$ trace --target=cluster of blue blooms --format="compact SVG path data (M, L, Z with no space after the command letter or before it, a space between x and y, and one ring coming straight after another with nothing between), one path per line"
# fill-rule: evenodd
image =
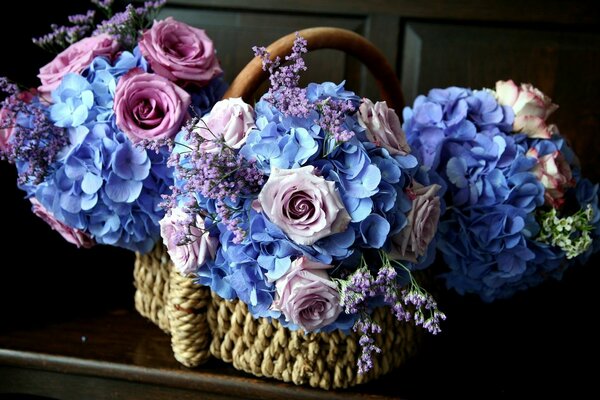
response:
M68 135L68 144L60 151L43 182L38 185L25 184L20 187L34 197L61 222L89 234L98 243L117 246L144 253L150 251L160 236L159 222L165 213L159 205L162 195L168 193L173 182L172 169L167 167L168 151L166 147L156 152L135 146L116 125L113 104L118 80L125 74L133 69L149 70L148 65L137 46L132 52L122 51L113 63L104 57L96 57L88 68L80 74L70 73L64 76L59 87L52 92L52 103L48 118L58 127L64 128ZM201 115L209 110L226 89L226 85L221 78L216 78L208 85L196 91L193 97L193 108ZM16 163L20 171L27 167L27 163Z
M404 110L404 128L410 145L426 167L437 172L447 184L446 199L447 211L440 221L438 247L451 271L445 274L447 285L461 293L470 292L477 293L486 301L508 297L518 291L538 284L547 276L560 278L563 272L574 260L566 260L564 251L558 246L553 246L538 239L542 227L541 210L550 194L537 173L538 160L557 153L568 164L569 180L564 198L566 203L563 209L570 214L591 207L593 214L588 220L592 240L600 236L600 215L598 211L598 185L592 185L587 179L581 179L574 154L556 131L549 139L532 138L513 130L515 113L511 107L500 104L491 90L474 91L463 88L432 89L427 96L419 96L412 107ZM590 245L578 258L584 258L597 248L597 241L593 241L596 247ZM548 171L557 175L563 171Z
M166 193L172 181L172 172L166 166L167 152L154 153L135 147L116 126L114 119L113 104L114 94L118 79L132 68L149 68L137 48L133 53L123 51L113 63L103 57L97 57L82 74L67 74L52 95L53 104L50 108L50 118L54 124L67 130L69 139L68 144L59 154L50 173L40 185L23 187L29 195L34 197L60 221L74 228L88 233L99 243L114 245L142 252L149 251L159 236L158 222L164 214L158 205L161 194Z
M209 260L197 270L199 283L210 286L217 294L227 299L237 298L246 303L254 316L278 318L283 325L295 329L299 328L283 318L282 312L271 309L275 294L275 281L288 271L293 260L305 255L326 264L347 266L353 270L359 265L363 249L385 249L390 246L388 238L400 232L406 225L412 202L405 191L417 174L420 183L429 184L429 177L420 170L416 158L411 155L392 155L384 148L376 146L366 138L364 128L359 125L357 113L346 113L343 130L354 132L354 136L346 142L336 142L317 124L318 110L312 110L304 117L285 115L263 98L256 105L256 127L249 133L245 144L239 153L248 160L256 161L256 167L268 177L272 168L289 169L310 165L316 167L325 179L334 182L351 220L347 229L323 238L310 245L301 245L289 239L283 231L263 214L252 209L252 200L257 194L240 198L228 206L237 210L238 225L248 233L241 243L236 243L235 236L226 224L211 222L209 217L205 221L205 227L219 237L220 246L214 260ZM343 84L309 84L306 97L312 102L328 100L350 101L357 110L361 99L352 92L345 90ZM358 316L342 313L335 322L321 329L326 332L336 329L350 330ZM198 196L200 207L210 213L214 208L210 201ZM431 258L429 254L420 259L418 267L426 266Z

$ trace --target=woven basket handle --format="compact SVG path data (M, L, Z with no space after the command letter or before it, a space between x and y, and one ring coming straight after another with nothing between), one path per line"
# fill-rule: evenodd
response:
M308 51L323 49L335 49L340 50L357 58L369 69L375 78L382 98L391 107L400 112L404 106L404 102L400 84L393 70L383 54L369 41L357 33L345 29L328 27L315 27L299 31L300 35L308 41ZM234 80L223 98L241 97L247 102L251 101L253 95L261 84L269 77L266 72L262 70L262 63L260 57L254 57L244 68ZM273 42L267 49L273 59L278 56L282 58L291 53L296 33L291 33Z

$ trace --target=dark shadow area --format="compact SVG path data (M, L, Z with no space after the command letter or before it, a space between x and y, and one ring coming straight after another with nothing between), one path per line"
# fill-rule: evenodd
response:
M1 218L0 240L4 254L0 262L2 273L0 280L0 304L2 316L0 320L0 332L18 323L34 325L76 314L83 315L108 307L128 305L133 304L133 252L101 245L90 250L78 249L65 241L42 221L31 213L29 201L23 199L25 193L16 188L16 168L3 161L0 165L0 208L3 212ZM39 36L48 32L50 23L67 23L67 15L87 10L88 2L69 2L64 0L33 5L17 1L12 11L3 14L3 19L18 18L18 23L0 24L1 40L3 54L0 61L0 76L5 76L24 86L34 86L38 84L36 76L40 67L51 60L54 56L31 43L31 36Z

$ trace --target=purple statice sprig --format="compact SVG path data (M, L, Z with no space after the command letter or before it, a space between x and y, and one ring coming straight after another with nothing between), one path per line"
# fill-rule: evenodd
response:
M51 26L52 31L45 35L32 39L33 43L50 52L57 53L74 43L89 35L93 36L104 33L114 36L126 50L132 50L137 44L138 40L144 29L148 28L166 2L166 0L146 1L142 6L138 7L128 4L123 12L114 13L113 8L114 0L92 0L91 2L107 18L96 25L96 10L89 10L84 14L72 15L68 17L70 26L53 24Z
M55 24L50 24L51 32L48 33L40 37L32 38L32 42L43 49L53 53L58 53L67 47L87 36L91 30L91 25L84 25L62 26Z
M324 156L326 156L330 153L342 143L350 140L355 135L352 130L345 129L343 124L345 120L345 116L356 111L355 107L349 99L345 101L328 98L317 101L315 104L320 116L316 122L327 135L326 140L333 139L333 146L323 146Z
M113 14L112 5L113 7L114 0L90 0L92 4L98 8L105 16L107 18L111 18Z
M359 317L352 329L361 334L359 341L362 349L358 364L358 371L360 375L369 371L373 367L372 356L373 352L380 353L381 349L375 345L374 335L381 332L381 326L370 317L371 303L379 305L383 299L383 304L389 307L397 320L403 322L413 321L417 326L421 326L434 335L440 332L439 322L446 319L445 314L438 309L437 304L431 295L421 288L408 268L399 262L390 259L385 252L379 251L382 263L374 277L365 260L361 257L361 263L358 269L352 273L345 279L335 279L340 293L340 303L346 314L358 314ZM408 275L409 282L407 286L403 288L398 278L398 274L395 265Z
M184 143L176 142L175 146L181 146L184 150L172 152L167 165L175 167L175 174L183 184L179 187L173 186L171 195L165 197L162 206L169 212L183 202L187 204L183 210L191 216L197 214L201 208L197 202L197 194L210 201L214 202L215 214L210 216L213 221L222 223L234 234L233 243L241 243L246 234L237 215L241 210L239 203L239 198L257 194L265 181L263 173L256 167L255 161L249 161L238 154L236 150L227 145L222 137L213 133L202 119L195 119L195 125L187 124L185 128ZM210 144L211 151L206 151L205 144ZM202 135L200 131L208 131L208 135Z
M89 10L84 14L77 14L68 16L68 19L71 24L79 26L89 26L91 27L94 23L95 16L96 14L95 10Z
M19 91L19 86L15 83L10 81L8 78L4 77L0 77L0 92L5 94L9 96L18 94L20 90Z
M319 116L315 123L321 127L328 137L333 138L337 144L350 140L354 136L354 132L343 127L346 115L355 111L355 107L350 101L346 101L328 98L324 99L318 99L313 102L308 98L307 89L299 87L300 77L301 72L308 70L302 55L308 52L306 39L296 32L296 37L294 41L291 54L285 56L286 65L282 65L280 57L271 58L270 54L265 47L253 47L254 55L262 59L262 69L269 73L270 86L268 92L262 98L287 117L307 118L312 111L316 110Z
M136 145L134 146L142 148L146 150L154 151L156 154L160 153L162 149L167 148L170 154L175 146L175 141L171 138L163 138L161 139L142 139L134 144Z
M0 129L8 129L12 131L9 144L4 150L0 150L0 159L5 159L11 163L21 162L25 168L19 170L18 183L22 185L29 184L40 184L51 171L51 168L58 154L68 143L68 138L65 130L55 126L49 117L48 111L31 92L21 92L15 84L11 83L5 78L0 78L0 91L9 94L0 104L6 115L13 116L0 122Z
M280 57L271 60L271 56L265 47L253 47L254 54L262 59L262 69L269 73L270 88L264 98L268 102L286 116L290 116L306 118L315 106L308 101L306 88L299 88L300 73L307 70L304 60L301 56L307 52L307 41L297 33L292 49L292 53L284 57L286 61L290 65L282 65Z
M201 237L207 231L203 225L199 226L198 222L199 222L198 216L203 218L207 215L205 211L200 208L195 201L188 201L182 208L183 213L187 216L184 219L172 221L176 226L174 233L174 239L178 246L184 246L198 241Z
M128 4L125 10L114 14L113 16L97 25L95 30L92 35L106 33L116 38L125 49L131 50L137 45L139 38L145 29L149 28L160 10L166 2L166 0L159 0L155 1L146 1L142 7L135 7L131 4Z

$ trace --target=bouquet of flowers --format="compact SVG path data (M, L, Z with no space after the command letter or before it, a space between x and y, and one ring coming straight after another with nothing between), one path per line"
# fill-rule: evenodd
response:
M548 277L561 278L564 271L577 260L585 262L591 253L600 249L600 217L598 206L598 186L581 177L577 159L555 125L548 124L546 120L558 108L547 96L529 84L516 85L513 81L498 81L495 90L486 89L478 91L456 87L431 90L427 96L419 96L412 107L404 110L404 128L411 146L426 167L438 173L445 182L447 208L440 221L438 247L450 269L445 275L447 285L461 293L470 292L479 294L486 301L508 297L516 292L538 284Z
M128 5L126 10L112 15L112 0L93 1L107 18L96 25L96 11L68 17L72 26L53 26L53 32L33 42L51 51L67 47L39 71L41 85L36 89L23 91L3 77L0 81L0 89L8 95L3 102L0 121L0 156L15 164L18 170L18 183L32 203L34 212L75 245L85 247L98 243L113 245L141 252L149 251L159 237L159 221L165 213L158 204L173 182L172 169L167 166L168 150L161 142L177 134L190 115L204 115L222 95L226 88L212 42L205 32L169 18L151 23L164 1L147 2L139 8ZM150 141L153 149L144 149L143 145Z
M371 353L380 351L372 337L382 329L370 316L375 307L387 306L399 321L413 321L435 334L439 331L439 321L445 318L430 295L419 286L412 272L429 264L434 250L434 240L440 209L436 176L421 169L404 136L398 116L384 103L361 99L341 84L325 83L299 87L299 73L306 69L302 56L306 51L306 41L298 35L286 65L278 58L272 60L265 48L254 48L270 75L270 89L253 108L237 97L218 102L208 115L188 125L188 130L177 135L169 163L176 168L173 193L166 198L167 215L160 223L164 243L177 270L211 289L224 299L238 299L245 303L253 316L269 318L292 330L302 329L306 332L357 331L361 336L362 355L358 361L359 374L371 369Z

